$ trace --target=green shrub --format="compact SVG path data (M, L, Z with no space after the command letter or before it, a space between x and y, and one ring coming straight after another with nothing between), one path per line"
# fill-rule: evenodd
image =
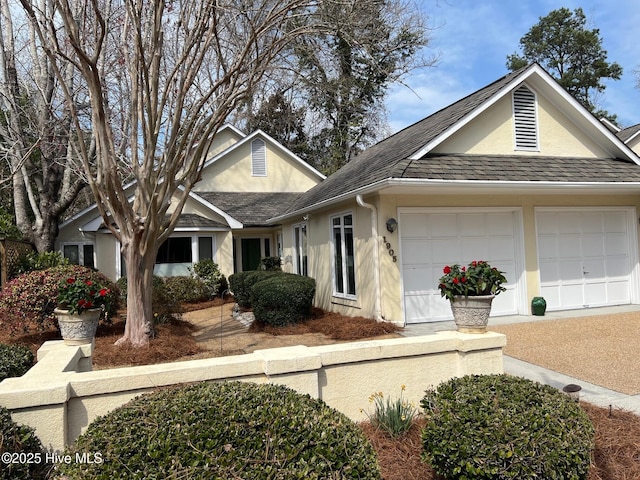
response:
M282 262L281 257L277 256L273 256L269 257L265 257L261 258L260 263L260 269L268 271L280 271L283 269L281 268Z
M13 377L19 377L25 374L34 364L34 355L27 347L20 345L12 345L0 344L0 382L6 378Z
M440 385L434 390L428 390L421 403L428 421L422 433L424 456L437 473L449 479L520 479L529 478L552 479L587 479L594 432L587 414L566 395L551 387L521 378L503 375L457 377Z
M63 256L61 252L32 252L20 258L18 269L18 273L26 273L37 270L47 270L45 269L61 266L70 265L69 260Z
M56 324L56 318L53 312L56 306L59 285L64 279L82 277L92 281L97 284L106 284L113 291L116 300L119 296L118 288L110 279L101 273L83 266L73 265L65 265L42 270L38 270L20 275L6 284L0 292L0 328L7 328L13 333L26 333L51 327ZM103 320L109 320L115 314L119 304L115 300L103 316Z
M199 278L194 276L175 276L171 277L166 277L164 280L168 295L178 303L195 303L207 300L210 298L208 289L204 282Z
M273 271L257 270L253 271L239 272L230 276L229 279L230 286L236 301L241 308L252 308L252 291L253 285L272 276L280 275L284 275L284 273L280 271Z
M154 275L152 281L152 306L155 324L164 324L177 314L181 312L180 304L170 295L163 278ZM122 277L116 282L120 292L121 304L126 307L127 297L127 281L126 277Z
M206 259L198 262L193 265L193 273L204 282L208 289L209 296L214 297L223 294L228 288L227 278L220 272L218 264L211 259Z
M160 391L142 396L94 421L66 453L102 452L103 464L59 464L59 472L72 478L93 479L157 479L172 478L205 479L268 479L279 480L302 479L380 479L375 452L358 427L345 416L320 401L278 385L230 382L226 383L205 383Z
M253 284L251 300L256 320L274 326L284 326L293 324L310 317L316 284L313 278L283 273Z
M0 480L27 480L44 479L49 466L46 462L46 457L41 442L30 427L16 424L11 418L9 411L5 408L0 406L0 455L3 460L0 469ZM26 460L22 463L17 463L22 459ZM14 459L18 461L5 461Z

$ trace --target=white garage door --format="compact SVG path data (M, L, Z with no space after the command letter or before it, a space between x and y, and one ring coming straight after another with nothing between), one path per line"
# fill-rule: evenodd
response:
M630 252L629 211L612 209L601 210L591 209L569 210L555 210L537 209L536 220L541 291L541 295L546 299L548 310L559 310L598 306L629 304L631 300L631 278L632 264Z
M507 290L496 297L492 309L492 315L518 314L518 294L517 283L521 276L521 262L517 261L517 232L516 227L519 223L517 213L511 210L476 213L445 212L431 212L415 209L401 209L399 216L405 322L412 323L447 320L452 318L449 302L442 298L437 287L445 265L458 264L465 265L474 260L485 260L504 272L508 281Z

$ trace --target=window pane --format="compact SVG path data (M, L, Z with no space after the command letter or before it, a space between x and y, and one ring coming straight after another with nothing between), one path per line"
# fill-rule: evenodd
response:
M157 254L156 263L192 263L191 237L173 237L166 240L161 246Z
M264 241L264 247L265 257L269 257L271 256L270 247L270 240L269 238L265 238Z
M335 254L334 263L335 269L334 273L335 283L335 291L338 293L344 293L343 265L342 245L341 232L340 228L334 228L334 246Z
M94 261L94 246L91 244L86 244L84 245L83 246L83 262L85 266L91 268L95 268Z
M198 251L199 261L207 259L213 259L213 241L212 237L198 237Z
M338 217L335 218L334 217L332 221L334 226L337 226L341 225L341 219Z
M355 272L354 249L353 228L345 228L345 239L346 261L347 283L347 293L351 295L355 295Z
M344 218L344 225L352 225L352 215L345 215Z
M71 264L76 264L76 265L80 263L79 258L79 245L63 245L63 256L69 260Z

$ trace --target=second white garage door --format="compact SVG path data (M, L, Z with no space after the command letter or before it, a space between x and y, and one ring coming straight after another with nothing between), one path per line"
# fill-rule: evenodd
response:
M631 303L632 291L631 279L635 257L632 253L631 245L635 236L632 230L633 220L635 216L633 209L614 208L600 209L589 208L573 209L541 209L536 209L536 221L541 294L545 298L549 310L558 310L600 306L618 305Z
M437 285L444 266L456 263L466 264L474 260L485 260L506 273L508 290L495 298L491 315L517 314L520 291L518 287L522 272L520 227L521 223L519 211L501 209L481 212L470 209L464 212L447 210L434 211L429 209L405 208L399 211L401 257L404 298L404 314L406 323L414 323L452 319L449 302L441 297Z

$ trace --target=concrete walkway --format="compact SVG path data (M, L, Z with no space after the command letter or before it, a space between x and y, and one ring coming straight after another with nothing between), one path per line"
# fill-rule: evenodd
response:
M504 369L506 373L526 378L561 389L567 384L576 384L582 387L580 399L590 403L604 407L620 408L640 414L640 395L628 395L608 389L544 368L504 355ZM629 312L640 312L640 305L627 305L623 306L586 309L558 312L549 312L544 316L515 316L493 317L489 320L489 325L500 325L557 319ZM408 325L401 335L408 336L426 335L445 330L455 330L455 325L452 321Z

